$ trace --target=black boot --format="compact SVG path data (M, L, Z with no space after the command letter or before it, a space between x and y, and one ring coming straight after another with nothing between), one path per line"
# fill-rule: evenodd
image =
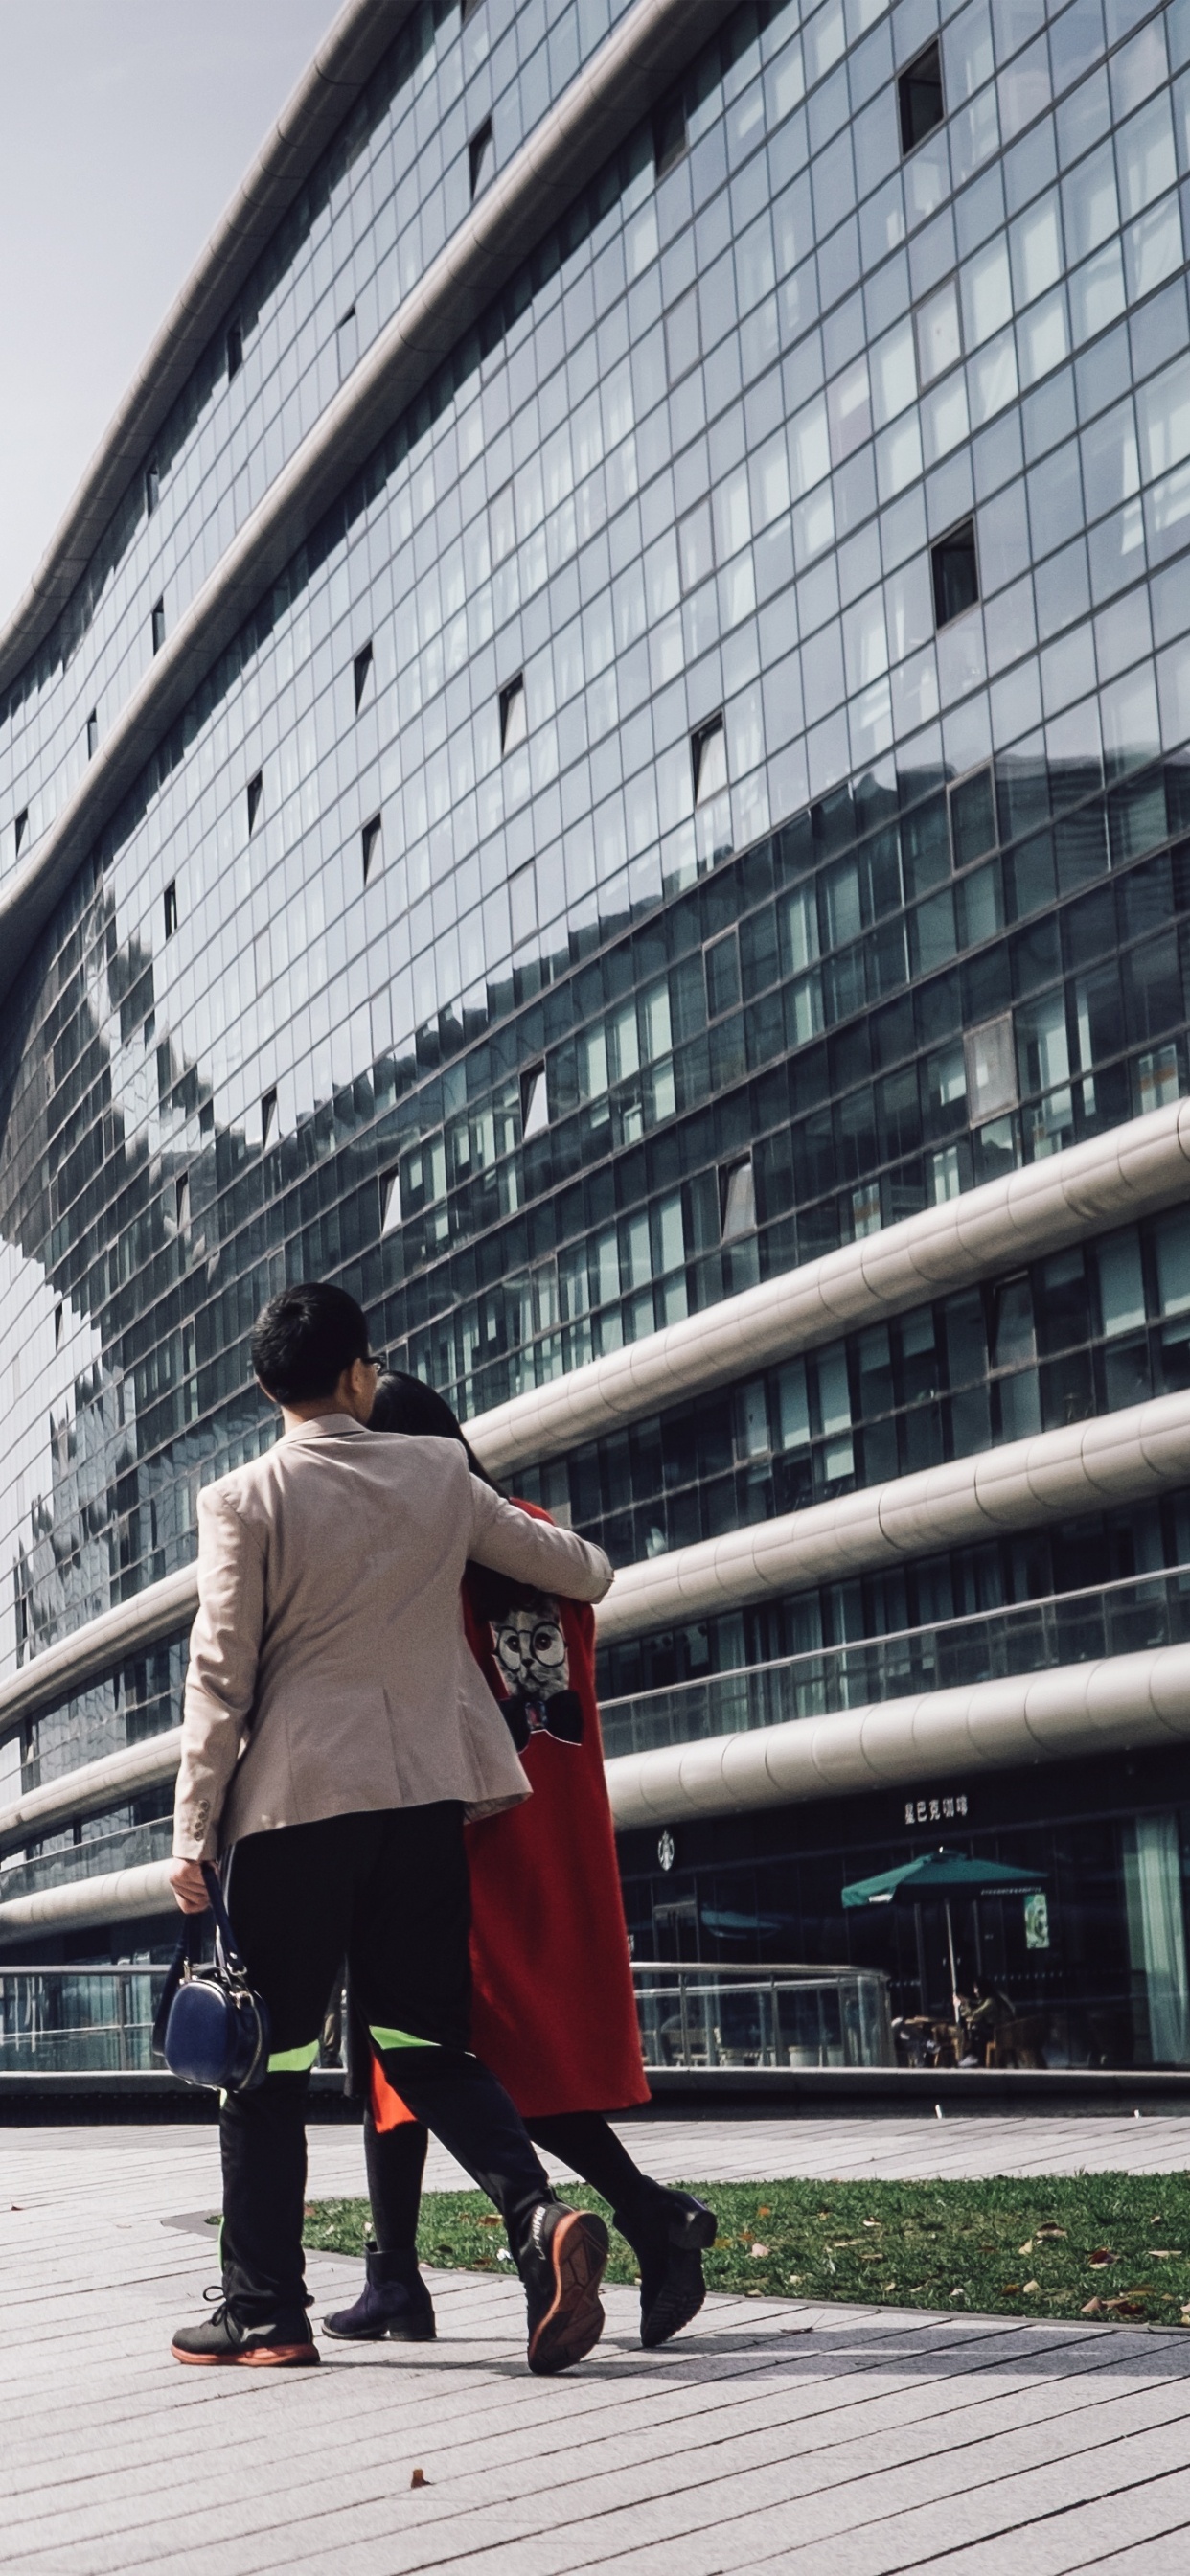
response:
M364 2289L353 2305L323 2318L323 2331L335 2338L373 2342L386 2338L406 2342L422 2342L437 2339L433 2304L420 2273L414 2250L381 2253L370 2239L366 2248L366 2279Z
M613 2213L614 2223L636 2253L641 2271L641 2345L653 2349L670 2339L700 2311L706 2295L701 2255L715 2240L718 2222L712 2210L689 2194L648 2181L628 2206Z

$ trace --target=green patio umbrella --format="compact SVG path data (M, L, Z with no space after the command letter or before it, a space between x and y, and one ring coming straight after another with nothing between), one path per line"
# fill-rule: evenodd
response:
M1046 1872L993 1861L979 1861L940 1846L937 1850L842 1889L842 1906L847 1910L909 1901L917 1906L934 1899L942 1901L945 1913L954 2015L958 2021L957 1973L950 1900L955 1895L967 1896L1027 1894L1045 1883Z

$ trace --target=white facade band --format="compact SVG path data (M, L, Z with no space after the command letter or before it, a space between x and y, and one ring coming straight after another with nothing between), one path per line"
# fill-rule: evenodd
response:
M925 1211L737 1295L489 1410L468 1425L469 1438L491 1473L500 1477L525 1463L542 1461L677 1402L964 1286L1000 1268L1028 1261L1175 1203L1190 1194L1190 1102L1182 1100Z
M1190 1477L1190 1393L1182 1393L907 1477L624 1568L595 1616L600 1639L634 1635L820 1581L886 1565L938 1548L1153 1494ZM173 1775L180 1730L172 1730L37 1788L0 1812L0 1849L9 1848L75 1814L99 1812L118 1797ZM796 1722L799 1742L806 1726L835 1724L835 1718ZM758 1746L782 1734L781 1728L755 1731ZM168 1579L179 1595L183 1577ZM945 1693L921 1705L942 1705ZM669 1754L630 1759L669 1760Z
M634 0L604 42L493 180L374 340L234 537L123 707L62 811L0 890L0 994L7 991L94 841L226 646L327 510L530 251L729 12L733 0Z
M924 1783L1123 1750L1185 1743L1190 1737L1190 1645L1177 1646L972 1685L610 1760L607 1775L616 1826L627 1830ZM0 1947L36 1934L158 1915L173 1905L165 1861L70 1883L0 1903ZM152 1748L167 1778L177 1762L177 1729ZM7 1835L14 1809L0 1816L0 1831Z
M1190 1646L1182 1644L1137 1654L1015 1676L619 1758L606 1765L614 1816L620 1830L945 1780L969 1780L986 1772L1190 1740Z
M833 1580L887 1567L934 1551L1145 1498L1190 1479L1190 1393L1180 1392L1142 1405L989 1450L651 1558L622 1569L596 1615L599 1641L630 1637Z
M346 0L176 298L100 443L22 598L0 631L0 690L6 689L39 646L85 574L115 510L221 319L227 314L288 207L404 22L412 16L417 0Z
M600 1642L635 1636L949 1547L1156 1495L1190 1479L1190 1392L1183 1392L990 1450L635 1563L618 1571L612 1590L595 1611ZM56 1703L105 1672L147 1640L180 1633L197 1606L197 1572L191 1566L57 1644L0 1686L0 1737L36 1710Z
M1176 1203L1190 1191L1190 1102L1182 1101L805 1265L473 1419L468 1436L492 1473L506 1474L646 1415L994 1271ZM1058 1445L1102 1430L1113 1451L1122 1425L1172 1406L1175 1442L1186 1398L1179 1397L948 1466L622 1571L599 1617L603 1636L641 1632L702 1611L648 1608L655 1594L670 1604L674 1582L700 1586L705 1606L730 1607L775 1588L747 1573L748 1563L797 1537L797 1559L813 1569L778 1578L785 1587L856 1569L850 1551L875 1493L884 1527L925 1508L930 1535L889 1552L902 1555L988 1533L990 1482L1026 1449L1039 1476ZM125 1655L183 1631L198 1605L195 1569L187 1566L56 1642L0 1685L0 1734L113 1668ZM978 1477L984 1491L969 1529L939 1518L940 1497L953 1491L956 1514L971 1508L964 1489ZM1062 1511L1160 1489L1151 1483L1101 1495L1088 1476ZM996 1524L1021 1528L1050 1515L1024 1500L1024 1516ZM1190 1470L1184 1449L1159 1482L1168 1486ZM718 1589L733 1549L731 1581L747 1580L743 1592ZM831 1538L840 1514L846 1514L846 1536ZM708 1567L718 1569L707 1592Z

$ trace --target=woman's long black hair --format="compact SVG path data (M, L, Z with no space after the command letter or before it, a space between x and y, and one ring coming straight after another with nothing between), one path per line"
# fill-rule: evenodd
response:
M386 1371L378 1380L369 1429L412 1436L452 1438L463 1446L472 1474L495 1491L501 1491L472 1449L459 1422L445 1398L420 1379L401 1371ZM497 1621L531 1597L506 1577L469 1559L465 1571L465 1584L473 1606L481 1620Z
M458 1420L444 1397L420 1379L401 1371L386 1371L379 1377L369 1424L371 1430L426 1437L451 1437L460 1443L466 1452L472 1473L495 1490L499 1489L474 1452Z

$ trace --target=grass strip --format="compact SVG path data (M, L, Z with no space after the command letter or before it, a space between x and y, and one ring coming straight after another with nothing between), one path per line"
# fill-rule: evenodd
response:
M1083 2174L1044 2179L830 2182L808 2180L686 2185L717 2209L719 2239L706 2260L707 2283L714 2291L1002 2315L1190 2325L1190 2177ZM423 2198L418 2248L422 2261L435 2267L504 2272L508 2267L503 2226L479 2193L431 2193ZM359 2256L370 2226L366 2200L340 2199L313 2203L306 2211L305 2242L311 2248ZM614 2233L608 2279L629 2284L637 2277L632 2250ZM565 2194L575 2205L605 2210L595 2193L576 2185Z

